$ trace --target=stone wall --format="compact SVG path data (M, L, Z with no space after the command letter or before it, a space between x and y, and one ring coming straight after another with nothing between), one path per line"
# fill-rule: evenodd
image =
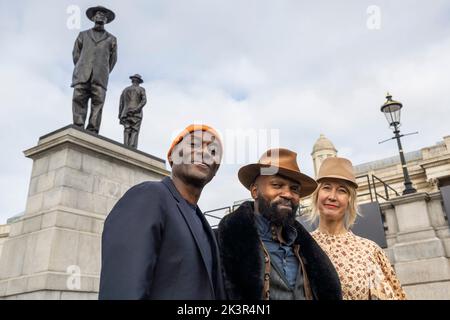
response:
M10 230L10 226L7 224L5 225L0 225L0 258L1 260L2 251L4 242L6 241L9 235Z
M407 294L408 299L450 299L450 229L442 204L442 198L440 192L420 193L399 197L383 203L381 207L387 228L386 235L388 246L386 252L391 262L394 266L398 277Z
M21 218L10 225L9 237L4 241L0 264L0 296L9 299L96 299L98 294L101 256L101 235L105 218L120 197L132 186L141 182L151 180L160 180L169 173L165 168L165 162L150 155L126 147L111 140L93 135L70 126L40 138L37 146L25 151L26 156L33 159L33 165L25 214Z

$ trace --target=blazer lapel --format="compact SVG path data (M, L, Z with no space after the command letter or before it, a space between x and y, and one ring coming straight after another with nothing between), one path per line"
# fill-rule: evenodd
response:
M204 215L198 207L199 214L202 224L208 226L204 230L207 234L210 240L213 263L212 269L213 273L210 278L214 277L216 281L214 283L218 286L212 286L215 290L216 294L216 298L223 299L224 295L224 291L223 284L221 276L222 276L222 272L220 258L220 254L218 245L216 237L213 231Z
M98 39L95 38L93 29L90 29L88 32L88 34L92 40L96 43L98 43L106 39L108 36L109 35L107 31L104 32L102 36Z
M187 216L188 212L193 209L189 207L184 198L182 198L178 191L175 187L172 181L169 177L165 177L162 181L164 185L168 188L174 197L177 201L177 205L179 210L187 224L201 255L203 263L207 272L212 292L215 292L211 274L209 269L206 265L205 257L206 255L206 250L205 245L208 245L200 241L197 233L202 231L197 231L193 221L192 221L191 217ZM208 235L211 240L211 245L215 244L214 238L211 233L210 228L204 228ZM213 260L217 260L217 256L215 250L212 250L211 253L213 256ZM207 222L203 215L199 215L203 225Z

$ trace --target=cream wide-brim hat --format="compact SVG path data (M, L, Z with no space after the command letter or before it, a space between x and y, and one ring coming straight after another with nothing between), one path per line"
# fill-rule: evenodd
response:
M345 158L335 157L329 157L323 161L319 170L318 176L316 180L320 183L326 178L337 179L343 180L349 183L356 189L358 188L358 183L357 185L353 167L351 161Z

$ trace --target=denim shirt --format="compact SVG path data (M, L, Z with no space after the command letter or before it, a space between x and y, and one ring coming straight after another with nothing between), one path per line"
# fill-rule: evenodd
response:
M271 261L277 269L283 272L282 276L288 281L288 284L291 289L295 287L299 266L299 262L294 253L293 247L292 247L297 236L297 232L294 227L289 227L284 234L285 238L286 244L282 244L278 242L273 241L271 232L270 221L260 214L255 214L255 220L259 235L270 255Z

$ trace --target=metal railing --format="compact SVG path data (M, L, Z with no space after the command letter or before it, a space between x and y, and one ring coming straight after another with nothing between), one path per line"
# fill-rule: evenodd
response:
M388 199L389 201L389 190L393 191L394 192L396 196L400 196L400 195L396 190L379 178L374 175L372 175L372 179L373 185L375 192L375 196L377 203L378 201L378 196L387 201ZM375 179L377 180L383 185L385 193L385 197L384 197L376 191L376 184Z
M378 196L386 201L389 200L390 196L390 192L388 191L392 191L396 196L400 196L400 195L397 191L384 181L376 176L372 174L370 179L369 173L364 175L361 175L356 177L356 179L366 178L368 189L368 193L358 193L358 197L361 197L369 195L370 197L370 201L374 203L374 197L376 202L378 202ZM378 193L377 188L377 183L382 185L384 193L384 197L382 193Z
M358 198L366 196L370 196L370 202L374 202L374 198L377 203L379 197L387 201L390 197L390 193L393 193L397 196L401 196L398 192L383 180L374 175L364 174L366 175L362 175L356 176L356 179L365 179L368 187L368 192L364 193L358 193ZM235 201L233 205L206 211L203 214L208 217L218 220L217 224L212 225L213 228L218 226L218 224L224 215L220 216L212 214L212 213L220 211L225 212L225 214L229 213L233 211L238 207L245 201L250 199L243 199L245 200ZM307 210L310 206L305 206L301 204L299 206L299 216L302 216ZM377 184L381 184L383 188L384 194L377 191Z
M219 220L218 221L218 223L211 226L213 228L217 227L218 225L218 224L223 217L224 216L219 216L211 214L213 212L221 211L225 211L225 213L227 213L231 212L232 207L230 206L225 206L227 207L218 208L216 209L203 212L204 216ZM234 208L233 209L234 211Z
M358 193L358 197L362 197L368 195L370 195L370 199L372 203L373 201L372 190L369 175L368 174L364 175L356 176L356 180L362 178L366 178L367 182L368 188L369 191L367 193L359 194Z

